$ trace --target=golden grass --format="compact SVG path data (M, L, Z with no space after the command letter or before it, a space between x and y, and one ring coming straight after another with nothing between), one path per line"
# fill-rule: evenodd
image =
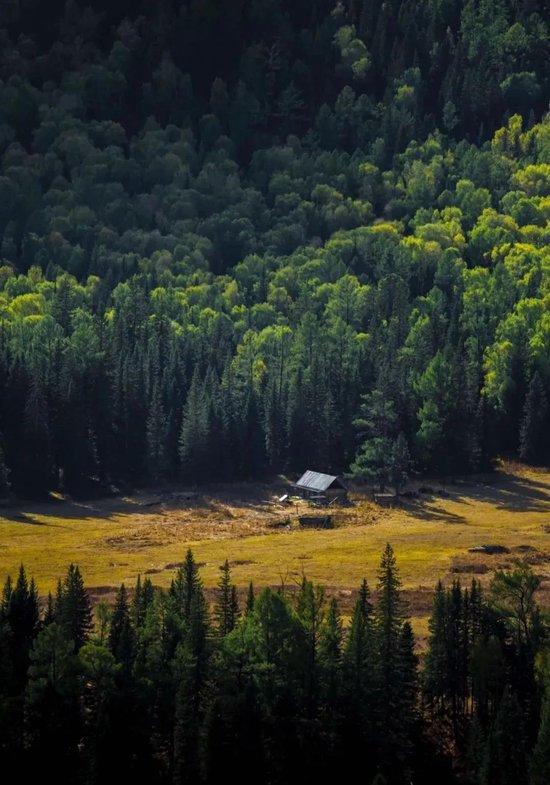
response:
M155 498L143 493L134 497L81 504L61 501L45 505L25 505L0 511L0 581L24 563L43 594L52 589L71 561L80 564L87 584L99 593L123 581L131 585L139 573L148 574L157 585L168 585L188 546L202 565L201 574L207 587L218 581L218 567L227 557L232 564L234 581L242 588L251 580L258 586L297 583L303 573L343 598L343 604L364 576L374 585L379 557L386 542L391 542L396 552L402 580L420 629L425 629L430 592L437 580L460 576L468 582L474 574L486 583L495 568L509 564L515 558L528 558L543 580L542 602L550 605L550 472L507 465L486 481L457 483L446 487L448 495L409 501L404 509L380 509L364 494L354 494L354 507L335 510L336 528L328 530L289 528L271 528L304 510L305 503L286 508L274 503L275 486L247 485L211 489L196 500L166 497L157 505L143 506ZM503 545L511 552L492 556L470 553L468 549L483 544Z

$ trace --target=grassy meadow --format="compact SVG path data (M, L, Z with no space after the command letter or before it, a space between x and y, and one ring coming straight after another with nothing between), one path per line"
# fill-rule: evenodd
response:
M352 493L353 506L334 509L334 529L300 529L296 517L308 508L304 501L285 507L275 502L282 485L244 485L209 488L196 498L187 499L174 488L158 493L141 493L131 497L80 503L57 498L46 504L24 504L0 510L0 581L24 563L43 595L52 589L71 561L78 563L94 596L108 595L123 581L131 585L139 574L150 576L155 584L167 586L189 546L194 550L206 588L216 584L219 565L228 557L236 584L243 590L251 579L255 585L295 585L303 573L340 598L344 613L351 603L354 592L364 575L374 587L378 560L385 542L391 542L396 552L401 576L418 633L424 634L432 587L439 578L450 580L457 576L469 582L473 576L487 583L494 569L520 558L531 562L542 579L541 602L550 606L550 472L505 464L490 478L445 485L433 484L435 493L408 500L403 508L385 509L373 504L368 494ZM469 550L482 545L501 545L507 551L490 555Z

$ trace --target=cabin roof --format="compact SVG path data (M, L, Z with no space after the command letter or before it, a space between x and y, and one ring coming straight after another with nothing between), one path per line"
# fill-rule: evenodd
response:
M331 486L344 489L346 488L337 476L316 472L311 470L307 470L296 483L296 487L310 490L312 491L323 492L328 490Z

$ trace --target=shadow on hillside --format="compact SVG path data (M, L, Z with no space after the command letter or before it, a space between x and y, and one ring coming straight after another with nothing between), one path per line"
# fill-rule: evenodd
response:
M490 480L476 483L466 480L458 481L445 487L445 497L436 492L428 495L420 495L418 499L403 499L403 508L409 514L417 518L430 521L438 520L449 523L464 523L467 517L443 507L440 499L464 505L471 505L479 502L494 505L496 513L500 510L515 512L536 513L547 512L550 516L550 483L542 478L529 478L505 472L497 472Z
M550 513L550 483L543 479L528 478L499 471L491 482L470 485L464 482L465 487L461 488L462 482L448 488L449 495L452 500L461 503L468 503L469 499L492 504L498 509L516 512L546 512Z
M188 496L191 492L171 487L162 491L142 491L127 497L110 497L90 500L64 499L53 496L41 502L33 501L19 501L8 507L0 508L0 518L15 523L41 525L62 525L57 523L61 519L72 520L108 520L118 515L145 516L175 512L179 510L191 511L195 509L198 515L224 511L224 507L234 506L268 515L273 512L271 505L274 497L279 490L279 486L237 483L233 485L210 485L198 489L195 497ZM39 516L46 520L38 520L35 516Z

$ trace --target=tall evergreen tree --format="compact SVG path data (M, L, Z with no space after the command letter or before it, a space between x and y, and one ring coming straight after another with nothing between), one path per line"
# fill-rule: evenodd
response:
M85 588L80 570L77 565L71 564L57 597L55 606L56 620L63 629L68 638L73 641L76 653L88 639L92 626L92 609L88 593Z
M117 594L115 605L113 610L109 632L108 645L117 662L122 664L125 670L129 671L131 667L134 655L135 637L130 614L130 610L126 590L124 584L122 584Z
M206 478L209 458L208 449L210 432L209 411L204 384L197 365L194 372L184 408L179 441L179 456L181 465L182 477L185 482L197 483L202 481Z
M548 401L540 375L536 370L531 379L526 397L520 429L520 446L519 453L521 458L529 463L543 463L548 459L550 452L548 433L550 422Z
M218 591L215 610L215 617L217 621L218 633L223 637L233 630L237 621L238 615L238 606L236 592L236 588L231 582L231 573L228 559L220 568L221 574L218 586Z
M151 399L147 421L147 460L149 475L155 481L162 480L166 475L168 467L167 442L168 436L168 426L166 417L159 383L155 382Z

